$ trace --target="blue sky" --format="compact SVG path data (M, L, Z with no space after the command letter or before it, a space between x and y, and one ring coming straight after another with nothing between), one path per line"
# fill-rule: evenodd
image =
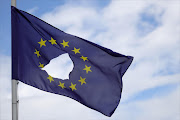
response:
M176 120L180 120L180 101L180 34L180 16L178 12L180 11L180 1L176 0L152 1L145 1L137 0L133 1L117 0L101 0L97 1L93 0L79 0L75 1L71 0L53 0L49 1L45 0L17 0L17 8L28 12L38 17L60 29L68 33L79 36L113 50L122 54L134 56L134 60L131 66L123 78L123 89L121 102L112 117L109 118L74 101L68 98L44 92L31 87L20 82L19 88L20 108L20 120L30 120L34 119L43 120L54 120L65 119L70 120L74 119L81 120L87 119L88 120L117 120L121 119L128 120L164 120L168 119ZM1 38L0 43L0 95L4 97L0 97L0 119L5 120L11 120L11 61L11 34L10 1L3 0L0 6L0 34ZM56 77L67 77L73 66L67 55L53 59L45 69L49 73ZM62 63L66 65L65 67Z

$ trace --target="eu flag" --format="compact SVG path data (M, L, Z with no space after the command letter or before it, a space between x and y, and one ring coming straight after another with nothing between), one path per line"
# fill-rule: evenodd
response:
M133 57L120 54L96 44L79 37L71 35L60 30L43 21L36 17L14 7L11 7L12 25L12 78L39 89L45 91L69 97L81 103L86 106L102 113L107 116L111 116L115 110L118 105L120 101L122 89L122 77L130 65L133 59ZM52 59L66 53L67 53L73 62L74 66L73 70L69 74L69 80L63 80L59 78L55 78L50 75L44 70L41 69L48 64Z

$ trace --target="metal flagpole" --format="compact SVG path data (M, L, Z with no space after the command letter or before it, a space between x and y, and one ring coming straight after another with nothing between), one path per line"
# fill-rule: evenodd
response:
M19 102L17 93L18 81L13 79L12 82L12 120L18 120L18 102ZM16 0L11 0L11 6L17 7L16 6Z
M12 82L12 120L18 120L18 102L19 102L17 94L18 81L13 79Z
M11 6L12 6L16 7L16 0L11 0Z

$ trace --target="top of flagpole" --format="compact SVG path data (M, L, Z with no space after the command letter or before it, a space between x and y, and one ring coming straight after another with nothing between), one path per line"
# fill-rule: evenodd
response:
M16 7L16 0L11 0L11 6L12 6Z

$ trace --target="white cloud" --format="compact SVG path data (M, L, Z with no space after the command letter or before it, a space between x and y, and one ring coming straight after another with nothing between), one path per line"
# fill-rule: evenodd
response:
M133 64L132 63L133 68L129 69L123 78L124 82L124 87L122 99L124 101L131 97L135 94L144 90L172 83L175 84L179 83L179 77L180 77L178 65L180 64L180 58L179 54L180 48L180 38L179 34L180 30L180 17L178 13L180 6L179 1L159 1L161 2L155 1L112 1L109 5L100 11L95 11L95 9L89 8L85 8L83 12L75 10L83 9L82 7L77 6L73 6L73 11L69 12L72 6L68 5L68 10L64 9L61 5L58 10L50 12L47 14L43 15L42 19L57 26L61 28L65 28L66 32L70 32L72 34L80 35L80 37L83 37L84 33L87 34L85 38L109 48L124 54L133 55L135 58ZM152 30L143 35L139 35L138 32L142 30L138 28L138 24L145 22L141 18L142 13L148 15L154 19L158 24L152 29L152 23L151 18L145 27ZM67 12L69 13L67 19L71 19L66 22L59 23L49 19L50 16L53 15L53 19L58 20ZM89 20L95 21L94 26L89 28L84 27ZM78 21L72 16L76 16L78 12L78 16L83 16L85 12L84 11L88 11L90 13L94 13L87 16L79 17ZM77 33L77 31L80 32L82 33Z
M74 119L76 120L81 119L85 119L87 118L89 114L89 110L88 108L73 100L66 97L61 96L52 94L50 93L45 92L41 93L41 96L36 96L32 97L22 98L20 102L20 119L32 120L32 119L47 120L54 119L52 120L57 120L61 119L65 120L70 120ZM36 91L38 91L37 89Z
M148 84L152 81L154 75L162 70L168 69L170 68L166 65L170 64L169 66L175 66L170 69L177 69L178 61L180 60L178 55L180 46L179 41L180 43L180 38L178 33L180 32L179 26L180 22L180 18L178 12L180 6L178 1L166 2L148 1L142 2L144 1L112 1L109 5L100 11L96 11L92 8L85 8L77 6L73 6L69 5L61 6L53 11L43 15L42 19L59 27L66 27L67 33L69 30L73 34L77 33L77 31L84 31L80 34L86 33L90 33L86 38L101 44L116 51L126 54L133 55L135 58L133 64L137 64L133 70L129 71L131 74L128 76L134 76L127 79L129 80L133 78L139 79L139 82L143 83L144 87L148 89L152 85ZM145 36L138 36L136 31L141 31L137 28L138 22L144 22L139 20L142 13L150 15L159 22L160 26L159 26ZM89 23L89 20L95 21L98 23L93 23L97 25L88 29L82 27L83 23ZM88 31L98 31L97 28L103 28L102 33L100 30L99 34L95 35ZM163 84L159 81L155 85L159 85ZM168 75L172 77L177 75ZM131 84L127 84L127 86L131 86ZM161 75L157 77L160 79ZM99 22L103 23L98 25ZM140 80L144 78L144 81ZM135 89L133 92L137 92ZM67 17L62 17L66 15ZM169 72L167 70L166 74ZM136 89L140 88L135 88Z
M41 18L47 22L57 27L62 28L67 28L69 29L65 29L69 32L75 32L72 34L80 35L81 31L84 34L83 37L89 37L92 31L91 31L87 29L86 32L83 32L84 29L82 31L83 26L85 21L87 21L91 22L91 24L93 23L97 16L97 14L95 10L91 8L88 8L84 9L84 7L78 7L69 5L66 5L58 7L51 12L44 14Z
M39 9L38 7L34 7L28 10L27 11L28 13L33 14Z
M161 120L170 120L168 119L178 120L180 117L179 112L180 114L180 101L179 103L180 95L180 87L177 87L174 91L167 95L163 97L159 97L146 100L142 101L133 101L127 104L123 104L120 106L119 107L116 116L117 114L117 118L119 118L127 120L133 120L131 119L140 120Z
M11 116L9 115L11 112L10 96L11 94L11 68L10 70L11 66L10 58L9 56L5 56L0 54L0 119L3 120L10 120Z
M169 84L179 84L180 72L179 73L180 57L180 17L179 13L180 9L180 1L155 1L157 0L149 1L122 1L124 0L116 1L114 0L107 6L101 10L86 6L66 4L55 8L54 10L44 14L41 18L51 24L67 32L84 38L109 48L122 54L131 55L135 57L132 65L123 78L123 87L122 102L127 100L136 94L145 90L156 87ZM179 120L180 104L179 87L172 92L163 97L154 98L142 101L133 101L127 104L120 104L113 116L109 118L82 105L72 100L65 97L43 92L31 87L27 87L27 85L21 84L19 90L20 100L20 119L37 119L37 118L45 120L54 119L52 120L61 119L65 119L70 120L75 119L82 120L86 119L91 120L117 120L121 119L130 120L134 119L135 120L157 120L161 119L166 120L170 119ZM151 21L141 21L142 13L149 15L158 22L158 26L156 26L152 29ZM10 70L9 68L6 72L1 68L1 72L3 73L4 79L8 81ZM6 82L7 86L3 86L0 84L3 89L1 94L8 93L5 89L9 89L10 82ZM153 31L144 31L138 28L139 23L145 24L147 25L142 26ZM141 32L141 31L146 33L142 35L137 33ZM10 66L10 62L6 64L2 65L6 66ZM56 66L61 66L60 63L56 62ZM54 73L51 68L48 68L50 72ZM5 62L6 57L3 56L3 61ZM62 73L61 70L54 74ZM70 65L66 69L71 70ZM1 80L0 82L5 82Z
M45 69L47 73L53 77L58 78L65 79L69 79L69 74L73 69L73 63L68 54L67 53L62 55L61 55L56 58L54 58L54 59L50 61L50 63L43 68L44 71Z

